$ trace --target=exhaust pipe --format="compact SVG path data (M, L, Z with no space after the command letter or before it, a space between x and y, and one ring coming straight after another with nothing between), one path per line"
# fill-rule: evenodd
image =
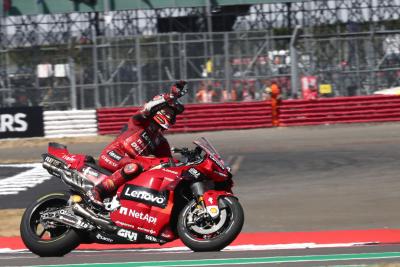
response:
M77 203L74 203L72 206L73 211L89 220L90 220L103 227L111 231L117 230L116 229L116 228L111 222L98 217L95 213L89 210L85 209Z

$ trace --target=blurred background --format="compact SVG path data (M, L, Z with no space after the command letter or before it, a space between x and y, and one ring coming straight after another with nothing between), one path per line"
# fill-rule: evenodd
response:
M114 106L140 105L157 93L166 90L171 82L178 79L189 80L190 94L183 100L189 103L261 100L267 98L265 90L273 81L278 84L284 99L305 98L304 90L316 90L319 97L369 95L378 90L399 86L400 68L400 0L325 0L321 1L269 0L241 0L219 1L212 0L138 1L114 0L3 0L0 23L0 107L41 106L48 110L84 109Z

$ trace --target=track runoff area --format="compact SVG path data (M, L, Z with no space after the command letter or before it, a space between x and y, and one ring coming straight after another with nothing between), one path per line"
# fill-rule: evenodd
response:
M156 245L116 245L112 246L93 244L80 246L76 251L59 259L39 258L27 251L19 237L0 237L0 266L89 266L168 266L222 266L241 265L266 266L280 262L286 266L326 266L362 264L382 262L400 262L400 234L398 204L400 182L398 178L398 160L400 156L400 124L382 124L375 125L334 126L324 127L269 129L207 133L169 136L172 145L177 147L188 146L196 137L204 136L211 140L236 170L235 190L245 210L246 221L242 234L229 246L221 252L211 253L193 253L179 241L160 246ZM41 172L40 163L26 164L1 164L0 169L0 208L22 208L41 195L63 189L62 185ZM69 147L74 152L86 151L84 143ZM89 144L91 148L98 146L95 150L100 151L104 144ZM40 154L44 148L39 148L31 153ZM9 149L7 157L14 157Z

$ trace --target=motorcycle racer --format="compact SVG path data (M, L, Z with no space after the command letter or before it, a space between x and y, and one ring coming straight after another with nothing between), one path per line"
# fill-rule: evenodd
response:
M147 170L154 166L163 162L167 162L171 156L171 152L169 144L163 134L170 126L174 125L177 116L183 112L184 106L177 100L187 92L185 81L180 81L171 86L169 94L158 95L144 105L142 109L135 113L130 119L120 135L102 150L99 159L99 165L104 168L113 172L110 176L95 186L87 194L93 203L102 207L102 199L113 194L121 185L137 176L142 172Z

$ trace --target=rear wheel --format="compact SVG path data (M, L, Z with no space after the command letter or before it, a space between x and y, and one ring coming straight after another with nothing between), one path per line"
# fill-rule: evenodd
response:
M219 218L213 220L200 209L195 201L189 202L181 212L178 221L178 234L184 244L194 251L218 251L229 245L238 235L242 228L244 221L244 213L240 204L236 198L232 197L223 197L219 200L223 202Z
M66 193L55 193L42 197L25 210L21 221L20 230L21 237L24 243L29 250L38 255L43 257L62 256L74 249L80 244L80 238L75 230L68 226L57 223L51 225L43 221L41 214L45 212L49 212L64 208L67 204L69 197Z

